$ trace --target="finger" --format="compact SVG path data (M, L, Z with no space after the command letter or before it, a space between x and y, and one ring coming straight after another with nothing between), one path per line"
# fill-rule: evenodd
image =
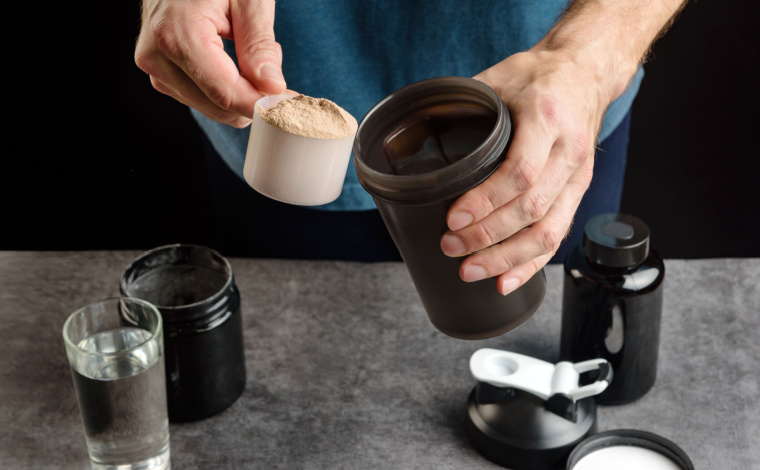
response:
M273 28L274 24L275 6L274 0L233 0L231 4L231 17L235 40L236 52L241 73L248 80L260 91L271 94L279 94L284 92L286 88L286 83L281 70L282 52L280 45L276 42Z
M547 254L536 258L527 263L516 267L504 273L497 278L497 289L502 295L507 295L526 283L534 275L550 261L553 255Z
M466 283L500 275L542 256L552 256L559 247L566 234L576 210L590 181L592 163L576 172L562 191L544 218L531 226L522 230L501 243L476 253L464 260L460 267L460 276Z
M187 75L175 64L162 57L158 57L160 72L151 76L151 83L156 90L172 97L182 103L197 110L212 120L235 127L242 128L250 124L251 119L230 111L224 110L215 105Z
M447 256L461 256L481 250L505 240L522 229L539 221L545 216L570 178L577 170L575 159L571 159L564 155L568 151L560 139L555 143L543 172L539 183L492 212L483 219L455 232L446 232L441 241L441 248Z
M213 21L205 18L196 22L192 30L172 30L171 34L167 33L158 43L159 48L165 56L180 68L198 87L211 102L222 110L229 111L249 119L253 117L253 105L264 95L253 87L249 81L241 77L235 64L225 51L217 27ZM163 81L162 77L157 77Z
M156 90L171 97L181 103L189 107L193 107L190 103L175 90L173 90L166 84L165 84L151 75L151 83ZM217 115L211 115L196 108L194 108L210 119L215 120L218 122L238 128L244 128L251 124L252 120L238 115L230 115L233 116L230 121L224 121L217 119Z
M479 221L495 210L531 188L537 183L559 134L557 129L542 121L538 113L513 113L514 129L513 139L504 161L491 177L459 198L448 210L447 223L450 230L455 231Z

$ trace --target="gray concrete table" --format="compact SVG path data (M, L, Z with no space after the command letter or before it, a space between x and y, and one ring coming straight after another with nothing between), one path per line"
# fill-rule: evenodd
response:
M467 395L474 385L467 366L470 355L481 347L493 347L558 361L562 271L557 265L547 269L548 293L539 311L522 328L496 339L469 342L450 338L436 331L429 322L402 263L367 264L246 259L230 259L242 294L248 381L243 396L225 412L203 421L171 426L171 454L174 469L272 468L295 469L498 469L469 445L463 431ZM599 408L599 430L632 428L655 432L681 445L699 469L760 469L760 365L760 259L666 261L666 282L658 381L648 395L631 405ZM70 312L96 299L118 295L118 277L137 252L0 252L0 469L89 467L81 422L61 336L62 323Z

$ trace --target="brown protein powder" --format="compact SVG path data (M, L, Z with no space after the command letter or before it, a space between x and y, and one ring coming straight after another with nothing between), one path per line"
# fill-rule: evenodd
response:
M343 109L332 101L322 98L313 98L301 94L292 98L283 100L273 107L268 109L258 106L258 113L264 121L287 132L306 137L325 139L336 139L350 136L356 132L358 125L356 119Z

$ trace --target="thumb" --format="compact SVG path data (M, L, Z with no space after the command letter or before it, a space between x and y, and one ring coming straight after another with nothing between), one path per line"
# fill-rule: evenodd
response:
M252 83L255 88L264 93L271 94L280 94L286 90L286 84L281 70L282 54L280 45L275 41L273 26L275 5L274 0L232 0L231 5L231 17L237 58L242 76Z

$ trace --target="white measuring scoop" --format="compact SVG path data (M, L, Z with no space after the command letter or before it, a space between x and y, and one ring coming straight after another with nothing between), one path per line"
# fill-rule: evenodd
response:
M290 204L310 206L326 204L335 200L341 193L349 162L355 134L341 138L328 139L307 137L291 133L270 124L263 120L258 111L260 106L269 110L282 100L292 98L296 95L283 94L267 96L257 101L254 107L254 113L246 155L243 174L248 184L260 193L272 199Z

